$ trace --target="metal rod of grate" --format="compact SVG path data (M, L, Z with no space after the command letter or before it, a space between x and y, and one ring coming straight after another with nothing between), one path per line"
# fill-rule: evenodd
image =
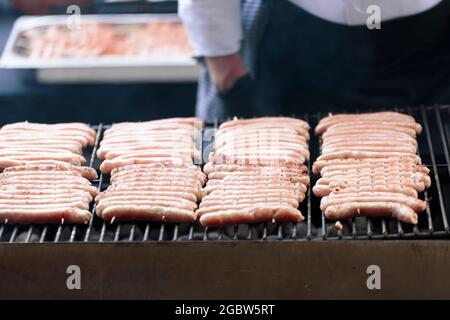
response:
M430 167L433 186L423 195L428 204L426 210L420 217L418 225L412 226L390 219L366 219L362 217L341 221L343 229L337 230L333 221L328 221L318 208L320 200L312 195L311 188L318 179L318 175L312 175L311 184L307 191L306 199L301 205L300 209L306 218L304 223L264 223L252 225L236 225L220 228L203 228L199 223L187 224L173 224L149 222L107 223L95 215L95 204L92 204L92 218L87 225L22 225L0 224L0 243L63 243L177 241L246 241L250 240L265 241L287 241L374 239L412 239L449 237L448 212L450 205L450 161L449 151L450 139L450 106L436 106L434 107L408 108L395 108L394 110L411 114L424 126L424 132L419 137L419 153L425 164ZM109 126L100 124L92 127L98 131L95 145L86 155L89 160L89 166L98 169L100 162L96 154L104 132ZM310 143L311 159L315 159L319 154L319 138L312 136ZM102 190L106 190L110 177L100 174L98 179L93 183ZM314 127L323 115L318 113L314 115L305 114L301 116ZM209 142L204 142L203 148L207 147ZM307 165L310 173L311 165L308 161Z

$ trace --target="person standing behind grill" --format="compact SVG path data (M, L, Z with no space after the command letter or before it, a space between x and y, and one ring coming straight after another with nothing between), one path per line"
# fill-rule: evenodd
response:
M214 0L179 0L179 14L187 28L190 40L203 67L198 88L196 112L198 116L208 121L222 120L234 116L288 115L321 110L354 109L445 103L450 103L450 45L449 28L450 1L431 0Z

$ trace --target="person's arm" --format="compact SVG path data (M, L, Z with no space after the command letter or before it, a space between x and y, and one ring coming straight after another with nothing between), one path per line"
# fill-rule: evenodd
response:
M210 75L211 79L218 91L223 91L232 87L236 80L247 73L239 51L242 38L242 28L240 18L240 0L179 0L179 6L178 11L181 18L186 26L190 41L194 48L196 56L205 57Z

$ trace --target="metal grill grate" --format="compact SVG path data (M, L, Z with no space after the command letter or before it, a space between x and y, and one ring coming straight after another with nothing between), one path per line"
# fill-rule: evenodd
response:
M431 169L432 187L422 195L428 202L426 211L420 215L418 226L412 226L390 219L367 219L363 217L342 221L343 231L335 229L333 221L328 221L318 209L320 200L312 195L311 188L308 188L307 195L300 208L306 219L301 223L267 223L251 225L237 225L214 229L203 228L200 224L173 224L145 222L108 224L95 215L95 204L91 209L94 216L87 225L22 225L0 224L0 243L60 243L117 242L176 241L235 241L244 240L277 241L285 240L292 241L320 240L381 239L411 239L448 237L450 233L448 222L448 208L450 208L450 162L449 151L450 139L450 106L395 109L412 115L424 126L424 132L418 138L420 153L424 163ZM87 154L90 167L99 168L100 161L95 155L104 131L108 127L101 124L93 127L98 131L96 144ZM319 140L313 136L310 143L311 159L315 159L319 152ZM320 114L301 116L314 127L324 115ZM94 184L105 190L109 183L109 177L101 174ZM318 177L313 175L310 187L314 185ZM312 167L310 162L308 168Z

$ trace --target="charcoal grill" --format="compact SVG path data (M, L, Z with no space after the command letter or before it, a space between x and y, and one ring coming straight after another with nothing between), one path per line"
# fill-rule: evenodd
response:
M420 215L418 225L413 226L389 219L367 219L363 217L342 221L343 230L336 230L334 221L329 221L319 210L319 199L312 195L311 188L319 176L313 176L306 198L300 208L306 219L301 223L268 223L230 226L225 228L203 228L199 223L187 224L174 224L146 222L108 224L95 215L95 204L91 208L93 216L87 225L22 225L0 224L0 271L3 275L0 285L0 298L17 297L112 297L187 298L282 298L319 297L319 293L311 288L313 284L326 297L339 293L339 297L395 297L396 291L390 291L390 296L379 296L366 289L363 271L356 279L346 270L338 269L344 278L342 287L335 285L330 292L325 280L336 276L322 274L337 264L357 271L372 260L399 269L404 277L414 277L401 291L403 297L419 292L425 280L402 268L403 263L408 269L435 268L427 277L439 277L439 290L427 291L430 297L450 297L450 278L444 266L450 263L450 236L449 222L450 214L450 105L414 108L397 108L393 110L409 113L423 125L424 131L418 138L421 158L431 171L432 187L422 195L428 204L425 212ZM64 287L65 272L60 270L57 277L52 269L79 262L90 270L91 289L73 293ZM92 125L98 132L96 145L86 153L90 166L98 169L100 161L95 155L107 124ZM141 279L148 285L137 284L133 286L125 280L115 280L114 285L104 283L106 275L115 276L111 264L127 274L124 278ZM27 263L35 264L43 275L34 286L16 286L23 278L32 277L33 272L20 266ZM305 281L309 283L294 290L291 286L299 281L298 271L311 269ZM319 154L319 139L313 135L310 142L311 158L312 162ZM325 113L299 115L314 127ZM109 176L101 174L94 184L104 191L108 186ZM230 273L233 268L248 270L236 278ZM268 272L261 264L274 271L282 268L286 278L281 279L281 274ZM182 277L173 272L181 272L192 286L184 288ZM157 279L161 274L168 281L164 284ZM43 281L54 290L40 288ZM402 281L401 277L392 279L392 284ZM180 258L183 265L173 265ZM219 283L225 290L216 290ZM246 286L246 291L240 291L240 286ZM227 283L217 277L226 277ZM210 279L211 285L203 280ZM270 282L266 287L263 280ZM355 257L358 252L363 256Z

